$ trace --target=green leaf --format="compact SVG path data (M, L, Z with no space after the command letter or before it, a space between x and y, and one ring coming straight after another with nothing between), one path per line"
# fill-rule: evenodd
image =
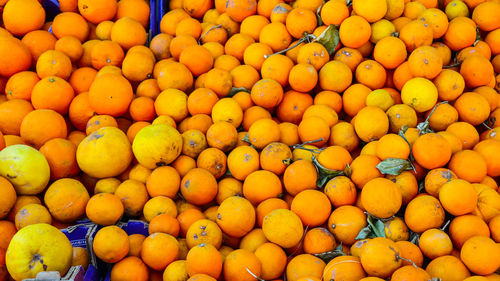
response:
M320 14L321 12L321 10L323 6L323 5L324 4L320 5L316 11L317 22L317 26L319 26L323 25L323 22Z
M232 87L228 95L230 97L231 97L238 93L239 92L245 92L250 93L250 90L247 89L243 87Z
M418 246L419 240L419 236L420 236L419 234L412 231L410 231L409 241L408 239L408 241Z
M327 50L331 56L337 47L340 41L339 34L337 27L334 25L329 25L314 41L318 42L324 46Z
M321 259L326 263L330 262L330 261L336 257L347 255L341 250L343 249L338 250L338 246L335 250L317 254L315 254L313 255ZM340 247L342 247L341 244Z
M420 193L424 193L425 191L425 181L421 181L418 185L418 191L419 195Z
M246 134L245 135L242 139L242 141L249 143L251 143L249 137L248 133Z
M282 160L282 163L288 166L288 165L292 164L293 160L292 158L289 158Z
M344 175L344 171L334 170L329 169L321 165L315 156L313 156L312 159L313 164L315 165L316 169L318 172L317 185L319 188L323 188L327 181L337 176Z
M402 173L403 171L412 170L413 168L411 162L405 159L395 158L387 158L387 159L379 163L376 167L382 174L394 175L398 175Z
M423 121L425 122L422 122L417 125L417 129L419 130L421 135L423 134L434 133L434 132L430 127L430 125L428 121Z
M369 214L367 217L367 220L368 224L371 228L376 238L377 237L386 237L385 234L385 226L383 221Z
M358 234L355 239L356 240L360 240L368 238L373 238L376 236L373 233L372 229L370 225L368 225L362 229Z

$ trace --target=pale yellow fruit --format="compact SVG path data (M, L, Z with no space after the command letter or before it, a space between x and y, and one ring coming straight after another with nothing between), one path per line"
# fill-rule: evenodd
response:
M395 19L399 17L403 14L405 6L405 1L403 0L387 0L387 11L385 17L386 19L391 20Z
M396 29L393 23L386 19L381 19L371 25L372 31L370 39L371 42L375 44L380 40L386 37L392 36L396 31Z
M373 91L367 96L366 101L366 105L369 106L375 106L380 108L384 111L387 111L393 104L394 106L394 101L392 97L389 92L383 89L378 89Z
M413 78L406 82L403 87L401 93L401 98L403 103L410 106L418 112L424 112L429 110L433 108L436 103L438 99L438 92L436 87L430 80L420 77L416 77L418 78Z
M116 189L117 189L121 182L116 178L104 178L106 179L102 179L98 180L95 186L94 190L94 194L101 193L114 193Z
M0 151L0 176L4 177L12 183L18 195L33 195L38 194L44 190L48 183L50 178L50 167L44 155L37 150L29 146L20 144L7 147Z
M463 1L459 0L454 0L449 3L448 4L445 9L445 12L450 22L453 18L459 17L466 17L469 15L469 11L468 7Z
M167 165L174 161L180 154L182 150L183 142L181 134L177 130L170 126L165 124L158 124L154 125L150 125L145 127L139 131L134 139L132 146L133 153L140 164L149 169L153 169L157 167Z
M100 178L104 178L117 176L127 169L132 159L132 151L130 143L127 137L120 129L113 127L103 127L89 135L78 145L76 156L77 162L81 170L91 177Z
M277 209L268 214L264 219L262 229L266 238L270 241L284 248L289 248L297 245L300 241L303 235L303 226L302 222L298 216L293 212L289 210L285 209Z
M73 252L71 243L65 235L55 227L48 224L41 223L27 226L18 231L13 237L6 252L6 264L9 274L16 280L22 280L28 278L35 278L38 273L42 271L58 271L63 277L70 267L72 262L72 256Z

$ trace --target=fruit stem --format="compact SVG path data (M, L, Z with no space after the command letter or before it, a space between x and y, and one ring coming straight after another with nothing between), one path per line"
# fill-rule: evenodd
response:
M202 41L201 41L203 37L207 35L210 31L216 28L220 28L223 26L220 24L216 25L215 25L211 27L203 34L202 34L198 40L198 44L201 45Z
M457 62L451 65L446 65L441 68L446 69L447 69L455 67L460 66L462 62Z
M288 51L293 49L299 45L307 40L308 40L312 39L308 37L316 38L315 37L315 36L311 34L306 34L293 45L285 49L269 55L264 55L265 60L266 59L273 55L286 53Z
M492 129L489 125L488 126L486 122L483 122L482 125L486 127L488 130L492 130L493 128Z
M442 231L446 231L445 230L448 226L450 222L450 220L449 220L440 228Z
M260 278L257 276L247 267L246 269L248 273L258 280L261 281L265 281L265 280Z

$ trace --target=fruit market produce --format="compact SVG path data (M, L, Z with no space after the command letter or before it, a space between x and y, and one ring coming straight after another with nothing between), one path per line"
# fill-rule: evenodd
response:
M97 267L102 281L107 274L111 280L226 281L443 280L500 280L500 17L500 0L170 0L155 35L150 16L158 9L145 0L58 0L60 12L54 15L45 10L41 0L0 0L0 281L33 278L41 271L56 271L63 277L72 266ZM94 231L85 248L74 244L63 229L79 224L86 219ZM126 224L142 220L146 228L142 234L130 232Z

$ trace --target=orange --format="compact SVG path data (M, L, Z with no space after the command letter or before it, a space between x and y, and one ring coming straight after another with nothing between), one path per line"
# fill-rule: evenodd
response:
M324 280L328 280L334 278L345 278L347 281L350 277L354 280L363 280L362 278L366 277L366 274L362 266L359 258L351 255L347 255L345 256L340 256L336 257L329 262L326 266L324 270L323 277Z
M38 76L35 72L27 71L21 71L11 76L7 81L5 88L5 93L8 99L21 99L29 101L31 97L31 93L34 87L40 80Z
M71 85L77 94L84 93L82 92L86 92L89 90L90 86L94 80L97 73L97 71L92 68L88 67L82 67L72 72L72 73L68 81Z
M380 218L388 218L395 214L401 206L402 202L402 196L399 187L392 181L382 178L377 178L367 182L364 186L361 193L361 201L364 208L371 214Z
M429 229L422 233L419 239L419 246L423 254L430 259L434 259L438 257L451 254L453 247L450 237L443 231L439 229Z
M260 155L260 160L261 166L263 170L267 170L279 175L283 174L287 166L284 162L292 157L292 153L289 147L283 143L275 142L276 143L271 143L265 147L262 151Z
M263 201L267 199L276 197L282 193L282 187L281 183L279 179L274 173L264 170L260 170L252 173L247 176L243 184L243 194L252 204L257 205Z
M69 57L63 53L59 51L53 50L48 50L40 55L37 61L36 66L36 72L40 78L44 78L50 76L56 76L60 77L65 80L69 79L72 69L72 65Z
M456 51L472 45L474 43L476 35L475 28L476 30L476 24L470 18L464 17L457 17L450 21L450 22L447 30L443 37L443 41L451 50ZM457 36L461 38L459 41Z
M98 1L94 0L78 0L78 9L81 15L87 20L92 23L97 24L100 22L113 19L117 11L117 1L113 0Z
M430 275L440 278L450 280L463 280L470 276L470 272L460 259L454 256L450 255L444 255L446 256L439 257L433 260L427 265L426 270Z
M402 27L399 33L400 34L399 38L404 42L408 51L411 52L417 48L422 46L426 46L431 45L433 38L433 30L431 26L423 21L419 20L413 20L408 23Z
M217 183L214 176L208 171L200 168L196 168L191 170L182 178L180 191L184 198L189 202L195 204L202 205L207 203L213 200L217 193Z
M113 116L119 116L126 112L132 100L133 96L132 88L129 81L124 78L123 76L109 73L110 74L104 74L96 78L89 90L89 98L90 106L99 114L107 114Z
M423 167L429 169L433 169L437 168L442 167L450 160L451 156L451 148L449 143L440 135L433 133L425 134L418 137L412 147L412 153L416 161Z
M223 232L233 237L241 237L243 236L253 229L255 222L255 209L249 201L241 197L233 196L224 200L219 206L216 221L219 226Z
M314 227L321 225L326 222L331 212L331 206L328 197L324 193L314 190L304 190L296 195L293 200L291 206L291 210L299 216L302 221L304 225L308 225Z
M3 8L3 21L5 28L15 36L22 36L31 31L39 29L42 27L45 20L45 11L42 6L38 1L32 0L16 0L7 2Z
M16 202L17 198L16 192L12 184L6 179L2 177L0 177L0 188L5 196L1 199L0 210L0 218L5 218L9 213L9 212L14 206Z
M300 123L298 127L298 132L301 142L314 141L314 145L321 146L327 143L330 136L330 130L327 122L322 118L315 116L311 116L303 119Z
M489 60L481 56L470 56L463 61L460 67L460 74L463 76L467 86L472 88L482 86L488 85L491 78L494 73L493 67Z
M355 72L355 76L358 82L368 87L373 90L375 89L379 89L383 87L387 76L387 72L381 64L374 60L365 60L358 65Z
M374 48L373 55L374 59L387 69L394 69L400 65L404 62L407 56L406 47L404 43L401 39L394 37L390 36L384 38L380 40L376 43Z
M421 46L412 51L412 52L408 58L410 73L415 77L424 77L428 79L432 79L436 77L441 71L443 63L441 58L435 48L431 46Z
M500 265L500 251L497 244L491 238L482 236L474 236L467 240L464 244L460 252L460 258L464 263L473 273L483 275L487 275L493 273ZM488 251L489 257L482 255Z
M463 215L457 217L452 220L449 229L449 233L454 245L459 249L462 248L463 244L470 238L474 236L483 236L490 237L490 230L487 225L480 217L473 215Z
M129 250L129 239L127 233L119 227L113 225L101 228L95 235L93 245L93 249L97 257L106 262L115 263L123 259L127 254Z
M295 124L299 124L305 111L309 106L313 104L313 99L310 95L306 93L302 93L291 90L284 93L282 102L279 105L276 110L277 117L283 122L290 122Z
M370 39L371 32L371 28L369 23L363 17L357 16L351 16L344 20L340 25L339 31L340 39L343 45L347 47L354 48L358 48L362 46Z
M456 122L450 125L449 125L446 131L451 133L455 135L461 140L463 145L463 149L470 149L474 147L479 141L479 135L477 131L474 126L466 122Z
M286 19L286 26L288 31L294 38L299 39L305 34L312 33L316 27L317 23L317 18L313 11L303 8L296 8L291 10L288 15Z
M229 153L227 161L228 163L228 169L231 174L235 178L239 180L243 180L251 173L259 169L259 155L257 151L253 147L247 146L238 146Z
M480 142L475 146L474 147L474 151L479 152L483 157L486 162L487 166L487 172L488 176L493 176L493 177L497 176L498 172L497 163L496 159L491 156L495 154L495 152L494 151L499 147L497 141L492 139L488 139Z
M292 37L288 31L286 26L282 23L278 22L272 22L263 28L262 29L259 38L259 42L267 45L272 48L274 52L280 51L286 48L290 45L292 41Z
M27 101L18 99L14 99L0 104L0 130L5 134L20 135L20 127L25 116L33 110L32 105Z
M272 242L282 247L289 248L294 246L298 244L301 239L303 235L303 225L300 219L300 217L293 212L289 210L283 209L278 209L269 213L264 219L263 223L262 228L267 239Z
M354 123L354 127L357 134L360 139L366 142L368 142L379 139L387 133L389 128L389 121L387 116L383 110L377 107L368 106L361 109L356 115Z
M40 80L33 88L31 95L31 101L35 109L51 109L61 114L66 114L71 102L74 97L74 93L73 89L70 84L63 79L59 77L55 76L49 76Z
M261 276L262 272L262 265L260 261L255 254L247 250L243 249L238 249L229 253L226 257L224 261L223 268L223 276L226 281L238 281L236 280L246 281L255 280L254 276Z
M400 250L400 256L402 257L410 260L418 266L421 267L423 263L423 255L420 250L418 246L408 241L397 241L396 244ZM408 261L404 260L403 259L402 266L408 265L412 265L413 264Z
M197 274L206 274L215 278L219 277L221 273L223 264L221 255L217 249L213 246L209 244L199 244L189 250L186 259L186 263L187 271L190 276Z
M8 77L18 72L28 70L31 65L31 57L29 49L19 40L13 37L4 36L0 36L0 40L1 44L0 53L4 58L2 62L0 62L0 75Z
M438 169L433 169L428 172L425 178L425 189L427 193L435 197L439 197L439 190L441 189L442 185L452 180L457 178L456 174L452 171L448 169L444 168L436 168Z
M361 264L366 272L370 275L385 278L391 275L397 269L401 266L402 262L398 257L400 253L396 243L389 239L380 237L375 237L377 238L370 239L362 249L360 258Z
M327 225L329 230L335 237L336 241L340 242L347 245L351 245L355 243L358 234L360 230L364 228L367 224L366 219L366 214L359 208L355 206L348 205L344 206L341 206L335 209L329 217Z
M443 208L440 203L436 198L429 195L425 195L418 196L409 202L406 208L404 218L407 225L409 229L415 232L420 233L432 228L437 228L441 226L444 221L444 212Z
M317 172L314 166L310 161L304 160L297 160L287 167L285 170L283 178L284 186L288 193L294 196L303 190L308 189L312 189L316 188Z
M24 141L39 148L48 141L54 138L66 138L67 134L67 126L63 117L58 113L52 110L46 109L33 110L25 116L20 127L20 135ZM46 125L51 124L49 131Z
M251 90L251 97L253 102L257 105L265 108L270 109L280 104L283 99L283 90L281 85L276 81L272 79L263 79L256 82L253 86Z
M322 20L325 25L340 25L344 19L345 20L349 15L349 11L347 6L341 1L329 1L322 6L320 15Z
M168 234L162 233L153 233L145 239L142 245L141 254L141 258L147 266L155 270L164 270L167 266L178 258L179 252L179 242L172 236Z
M323 90L327 90L337 92L342 92L350 86L352 81L352 72L350 68L344 62L334 60L326 63L319 71L319 84ZM332 75L333 72L336 75Z
M286 254L282 248L273 243L268 242L259 246L254 252L257 257L261 263L262 267L262 273L261 278L265 278L268 280L274 278L278 278L284 271L287 263L287 259Z
M114 280L133 280L144 281L149 280L149 272L147 267L142 260L137 257L127 257L114 265L111 271L111 278Z
M119 197L111 193L100 193L91 197L86 207L86 214L88 218L92 221L97 224L104 225L111 225L116 223L121 217L123 215L124 209L123 205Z
M292 258L289 262L287 266L286 272L287 280L293 281L302 280L301 278L307 277L310 278L316 278L318 281L321 277L325 267L326 263L319 258L309 254L301 254Z
M481 154L475 151L471 150L463 150L456 153L452 156L449 164L449 168L460 178L466 180L470 182L478 182L482 181L487 174L487 165L485 160Z

